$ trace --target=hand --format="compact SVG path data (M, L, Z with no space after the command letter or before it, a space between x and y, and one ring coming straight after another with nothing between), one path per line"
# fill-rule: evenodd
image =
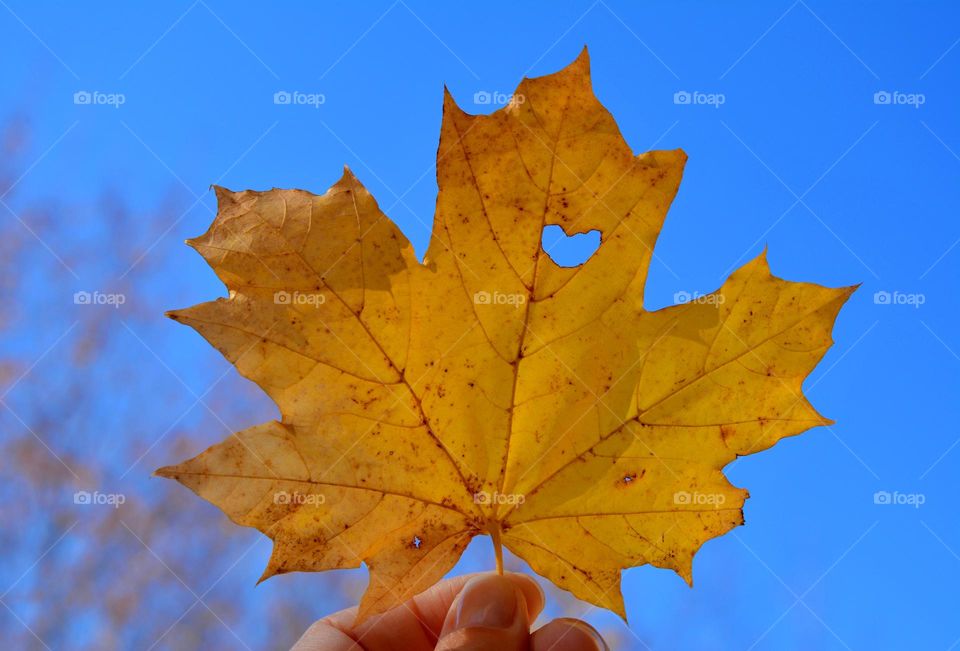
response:
M596 630L582 621L564 618L553 620L531 634L530 626L544 607L544 594L535 581L524 574L508 573L502 576L490 573L461 576L444 581L398 607L353 627L357 607L338 612L314 623L290 651L435 651L604 651L608 648Z

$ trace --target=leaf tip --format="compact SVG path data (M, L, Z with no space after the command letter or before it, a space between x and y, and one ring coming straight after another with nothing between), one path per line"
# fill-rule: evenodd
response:
M222 208L226 206L231 205L236 202L236 193L222 186L216 185L215 184L210 186L213 189L218 202L218 207Z
M176 478L176 466L165 466L154 470L151 476L166 478Z
M585 42L580 52L575 60L575 63L581 63L587 66L589 66L590 57L588 47Z
M255 584L255 586L258 586L265 581L270 578L274 576L278 573L276 568L272 564L268 564L264 571L258 579Z
M772 275L772 271L769 264L769 260L768 256L769 252L769 244L765 242L763 248L759 254L749 262L745 264L737 271L742 271L755 265L756 265L768 275Z
M459 106L449 89L444 83L443 111L445 115L448 111L452 114L460 116L464 116L468 114Z
M629 623L625 607L621 604L615 611L618 616L623 620L625 624L629 627Z
M692 571L693 557L696 553L696 550L685 557L680 557L675 559L673 563L669 565L669 568L673 570L687 585L691 590L693 587L693 575Z
M568 65L555 73L545 75L545 78L550 78L559 75L563 78L567 78L571 76L576 79L581 79L589 88L591 75L590 66L590 57L588 49L585 44L575 59Z

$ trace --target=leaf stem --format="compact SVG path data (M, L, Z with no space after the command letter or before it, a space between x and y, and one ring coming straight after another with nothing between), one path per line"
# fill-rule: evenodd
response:
M488 528L493 542L496 562L496 570L499 575L503 575L503 558L501 534L501 529L499 521L492 521L488 523Z

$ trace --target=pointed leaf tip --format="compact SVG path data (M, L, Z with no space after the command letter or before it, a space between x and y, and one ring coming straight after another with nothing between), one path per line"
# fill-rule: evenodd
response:
M344 164L342 174L336 185L346 185L344 186L362 185L351 168L346 164Z
M575 58L569 65L562 69L556 74L573 73L578 73L589 81L591 73L590 57L586 44Z
M445 116L448 111L457 116L466 116L468 115L459 105L447 86L445 84L444 86L443 109Z
M255 586L258 586L268 579L276 575L276 572L272 566L268 565L264 570L260 577L256 580Z
M234 203L236 193L222 186L215 184L211 186L219 203Z

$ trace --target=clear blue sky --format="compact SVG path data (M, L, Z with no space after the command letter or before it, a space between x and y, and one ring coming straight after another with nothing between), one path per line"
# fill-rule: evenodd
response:
M960 642L960 517L960 370L957 299L960 186L960 7L950 2L746 2L723 8L711 2L506 2L234 3L211 1L51 3L4 0L0 4L0 117L28 114L36 147L36 163L17 185L19 195L91 202L108 188L138 210L149 211L173 191L193 206L157 245L175 263L152 292L173 309L221 294L216 277L181 240L204 231L211 218L213 182L233 189L295 187L323 192L348 164L423 254L436 195L434 168L444 83L468 112L493 110L473 103L475 92L510 93L522 77L555 72L589 46L596 94L614 116L633 150L684 148L689 156L686 174L658 244L645 299L650 310L671 304L677 291L707 292L766 245L776 275L834 286L864 283L838 318L834 347L804 386L816 408L838 422L731 464L731 481L750 490L745 526L705 546L695 560L693 590L672 573L647 567L626 571L623 584L633 635L621 630L627 648L682 649L944 649ZM171 323L162 349L168 364L198 392L205 388L191 358L208 352L196 335ZM876 491L923 496L923 505L875 504ZM275 92L323 95L323 104L276 105ZM263 545L238 570L250 574L250 589L268 554ZM490 562L486 539L474 544L463 567ZM80 277L64 294L96 288L101 279ZM611 615L593 612L588 619L608 628L622 628ZM74 104L75 92L99 93L92 104ZM714 103L675 103L676 92ZM96 104L120 93L123 105ZM83 223L63 225L83 237Z

